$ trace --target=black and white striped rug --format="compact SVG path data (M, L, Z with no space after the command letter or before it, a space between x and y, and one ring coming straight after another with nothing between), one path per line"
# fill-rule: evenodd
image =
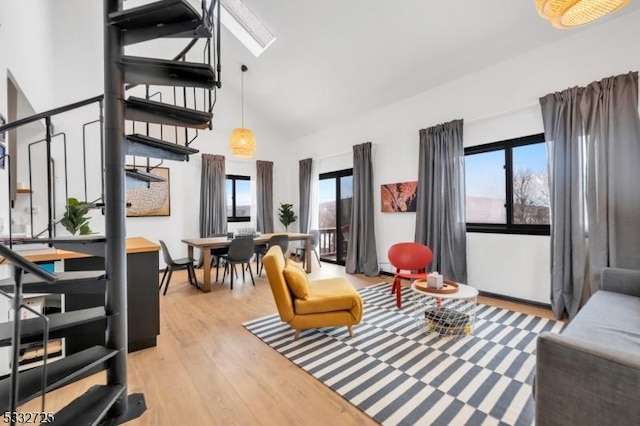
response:
M560 331L564 323L484 305L477 304L475 334L458 340L433 334L425 335L416 329L409 289L403 289L404 308L397 309L388 282L360 289L364 305L364 315L362 323L354 327L355 337L350 339L346 327L304 330L297 341L293 341L293 330L275 314L242 324L250 331L277 351L314 376L379 423L386 425L530 425L534 422L534 406L531 386L534 374L536 337L541 331Z

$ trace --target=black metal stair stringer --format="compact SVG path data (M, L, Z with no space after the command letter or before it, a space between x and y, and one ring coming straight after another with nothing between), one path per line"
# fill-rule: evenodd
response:
M106 316L104 306L102 306L79 310L47 315L49 322L49 339L55 339L64 337L77 326L102 321L106 328ZM39 318L22 320L21 329L21 344L42 341L43 337L43 321ZM5 323L0 323L0 347L11 345L12 341L13 324L9 322Z
M57 273L58 279L56 282L52 283L45 282L31 274L25 275L23 279L22 292L26 294L40 293L61 294L104 294L106 287L106 275L105 271L73 271ZM0 291L7 293L12 293L14 289L15 280L12 278L0 280Z
M67 237L56 237L48 239L42 239L38 242L47 243L59 249L82 253L100 257L105 257L106 237L103 235L96 235L87 235Z
M163 182L167 180L163 177L143 170L133 169L125 169L125 173L128 180L130 178L138 181L150 183L157 182Z
M190 109L136 97L130 97L124 101L125 105L124 115L126 120L155 123L183 127L202 129L208 128L210 121L212 120L213 114L209 112Z
M178 36L183 35L192 39L194 35L208 37L210 32L202 30L202 19L199 12L185 0L163 0L136 7L119 11L109 14L109 24L121 29L123 46L167 36Z
M109 409L125 390L125 386L111 385L113 386L99 385L93 385L89 390L56 413L54 417L54 421L49 424L56 425L67 425L74 426L78 425L87 426L95 426L101 423L101 421L107 414Z
M47 367L47 386L44 392L49 392L93 374L100 370L105 369L109 360L121 351L100 346L95 346L85 350L69 355L62 359L51 363ZM42 382L41 377L44 366L39 366L19 373L18 406L40 395ZM9 377L0 381L0 411L7 411L9 407L10 382Z
M161 85L170 86L193 87L209 89L216 87L216 82L215 73L212 67L207 64L182 61L130 56L123 56L120 61L124 68L125 78L125 83L136 84Z
M163 159L179 161L188 161L189 155L198 154L199 150L174 143L168 142L141 134L133 134L125 136L125 155L141 156L159 159Z

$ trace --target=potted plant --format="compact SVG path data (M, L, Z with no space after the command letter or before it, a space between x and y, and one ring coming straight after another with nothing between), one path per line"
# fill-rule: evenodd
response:
M297 217L292 209L294 204L284 203L280 203L279 214L279 218L281 223L285 226L286 232L288 232L288 226L296 221Z
M92 232L88 224L89 219L86 215L89 213L85 202L82 202L75 198L68 198L67 207L66 211L60 223L73 235L79 232L80 235L90 235Z

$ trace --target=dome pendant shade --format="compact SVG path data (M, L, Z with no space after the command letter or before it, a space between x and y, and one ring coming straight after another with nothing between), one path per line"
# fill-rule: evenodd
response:
M250 129L242 128L234 128L230 138L229 146L233 155L242 158L251 158L255 152L256 144L256 140L253 133Z
M241 158L251 158L255 152L256 144L256 140L254 134L250 129L244 128L244 82L243 75L248 69L246 65L241 65L241 99L242 123L240 128L234 128L230 137L229 145L232 155Z
M630 0L535 0L537 12L544 18L548 19L554 27L562 29L570 28L588 23L598 19L616 11L629 4Z

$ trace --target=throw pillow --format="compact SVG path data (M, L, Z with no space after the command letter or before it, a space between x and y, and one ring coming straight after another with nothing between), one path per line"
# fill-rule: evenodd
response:
M293 262L287 262L287 263L283 271L285 279L290 290L297 299L307 300L309 293L308 280L306 272L300 267Z

